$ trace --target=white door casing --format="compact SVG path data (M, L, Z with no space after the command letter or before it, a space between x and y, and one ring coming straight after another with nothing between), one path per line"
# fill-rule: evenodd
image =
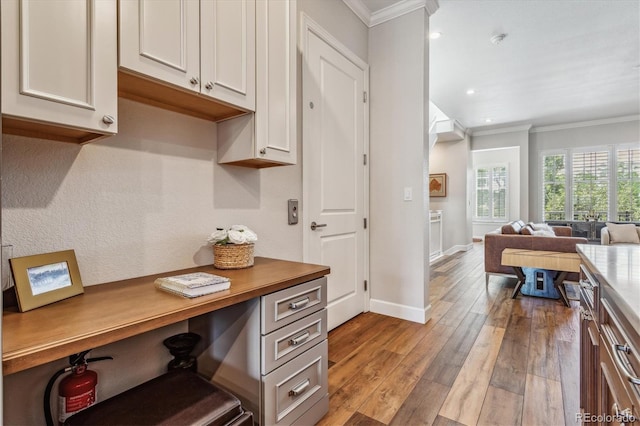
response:
M303 54L303 227L304 261L327 265L332 269L328 279L328 329L332 329L368 309L369 294L364 281L368 279L368 231L364 228L368 210L368 166L364 164L368 149L368 106L366 95L368 88L368 65L310 19L304 14L302 20L301 42ZM321 225L314 230L310 229L312 222Z

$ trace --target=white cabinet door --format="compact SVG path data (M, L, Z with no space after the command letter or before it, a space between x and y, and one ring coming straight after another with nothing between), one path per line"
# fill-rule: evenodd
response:
M224 121L218 124L218 162L222 164L231 164L258 168L292 164L296 164L297 148L296 109L296 41L297 33L296 0L256 0L256 113Z
M120 67L187 89L200 92L200 53L199 10L200 4L198 0L120 0L119 24L120 37L119 41Z
M55 1L1 0L2 28L2 114L13 122L34 122L50 130L58 127L76 129L103 134L117 133L117 35L116 0L63 0Z
M201 49L201 92L216 99L224 101L251 111L255 110L255 0L201 0L200 19Z
M256 8L257 56L257 97L255 126L258 157L266 160L289 164L296 164L296 61L297 17L295 0L257 0Z

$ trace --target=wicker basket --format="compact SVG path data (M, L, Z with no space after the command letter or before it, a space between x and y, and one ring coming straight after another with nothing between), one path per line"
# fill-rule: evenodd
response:
M237 244L217 245L213 245L214 259L214 266L219 269L240 269L250 267L254 265L254 245L252 242L247 244Z

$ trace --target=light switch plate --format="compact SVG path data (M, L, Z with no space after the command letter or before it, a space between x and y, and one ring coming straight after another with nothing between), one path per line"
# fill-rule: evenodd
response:
M289 199L288 202L288 224L290 225L297 224L298 222L299 213L298 206L298 200L296 199Z
M405 187L404 190L404 201L412 201L412 187Z

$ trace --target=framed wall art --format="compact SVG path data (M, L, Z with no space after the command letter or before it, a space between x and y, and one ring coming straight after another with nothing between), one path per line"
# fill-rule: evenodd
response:
M430 197L446 197L447 192L446 191L447 177L446 173L441 173L437 174L429 174L429 193Z
M80 294L84 292L74 250L56 252L9 259L14 280L19 309L23 312L62 300Z

